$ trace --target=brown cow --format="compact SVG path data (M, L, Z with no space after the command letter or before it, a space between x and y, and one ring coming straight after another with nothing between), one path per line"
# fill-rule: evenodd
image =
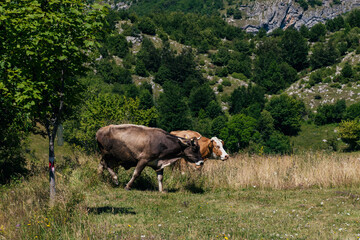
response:
M223 148L224 142L216 137L212 137L211 139L204 137L199 133L194 131L188 130L185 130L181 131L173 131L169 133L175 135L177 135L175 136L186 138L186 139L197 138L199 143L201 155L205 162L208 158L216 159L220 159L219 158L223 161L228 159L230 157L229 156ZM184 169L188 165L193 166L193 169L194 168L193 164L190 164L181 159L178 163L180 169Z
M157 173L158 177L159 191L163 191L162 181L163 177L163 168L175 162L180 158L184 158L188 161L202 166L203 162L200 154L198 141L195 139L186 139L172 135L161 129L129 124L121 125L110 125L99 129L96 134L96 138L102 155L102 159L99 166L99 173L103 173L103 168L106 168L110 173L115 184L119 184L114 170L121 165L127 170L132 167L136 167L132 177L125 187L125 189L129 190L134 181L141 173L145 166L151 166Z

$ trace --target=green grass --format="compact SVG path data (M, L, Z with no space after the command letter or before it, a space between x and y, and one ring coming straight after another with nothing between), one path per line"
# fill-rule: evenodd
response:
M2 191L1 198L1 203L18 200L17 204L21 203L22 207L6 206L1 205L1 212L9 214L11 210L18 214L21 210L21 215L16 214L5 220L0 235L8 239L163 239L318 239L357 239L360 235L360 229L358 220L360 216L359 201L360 193L359 189L342 189L274 190L259 190L255 188L232 190L223 189L211 190L206 190L202 193L194 193L190 191L177 191L163 194L150 190L138 190L126 191L121 188L115 188L105 183L99 183L95 186L74 190L64 198L66 190L60 182L59 193L60 201L54 209L47 209L45 202L39 191L45 193L46 182L44 178L33 193L29 191L24 183ZM22 199L20 190L32 196L31 201Z
M108 222L111 226L119 226L120 230L115 228L108 234L115 237L134 238L144 237L159 239L211 239L228 237L234 239L247 238L245 239L276 238L281 237L286 238L309 239L317 236L327 238L336 238L342 236L356 236L356 231L359 231L357 222L360 212L357 208L358 200L350 198L350 192L312 190L306 191L259 191L255 190L210 192L202 194L184 193L170 193L165 195L153 192L134 191L129 194L120 189L111 194L108 205L100 205L100 209L114 209L118 214L112 212L99 215L99 210L88 216L90 221L100 223ZM96 202L104 202L109 195L105 193ZM92 209L100 210L98 204L93 204ZM339 228L346 229L342 233Z
M327 155L322 153L288 156L249 156L245 154L236 156L225 162L209 161L201 173L189 172L183 175L178 171L165 168L164 185L169 193L157 193L156 173L148 167L136 181L131 192L123 189L133 170L126 171L121 168L118 172L120 187L113 186L107 173L102 177L98 177L96 172L99 156L73 152L67 145L56 148L57 164L56 182L57 192L57 202L53 208L48 207L49 187L46 157L47 140L33 135L29 148L36 153L33 157L38 159L33 165L45 167L34 167L32 176L5 186L0 187L0 239L282 239L358 239L360 235L360 193L358 173L359 165L357 160L360 155L332 154ZM313 125L308 125L306 131L315 131ZM330 166L329 171L320 171L326 166ZM331 130L330 125L323 129ZM306 184L307 180L313 184ZM324 181L331 181L330 185Z
M337 139L338 135L336 128L337 128L337 124L330 124L319 126L312 124L302 123L301 130L298 136L291 137L291 142L295 150L295 151L300 150L300 151L309 150L329 150L329 141L335 139L339 147L344 146L344 143Z

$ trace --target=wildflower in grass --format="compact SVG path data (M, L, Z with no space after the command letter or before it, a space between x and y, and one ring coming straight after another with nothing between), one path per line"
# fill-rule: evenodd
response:
M28 223L28 226L31 226L31 223Z
M50 227L50 223L45 226Z
M131 227L131 225L128 225L128 227Z

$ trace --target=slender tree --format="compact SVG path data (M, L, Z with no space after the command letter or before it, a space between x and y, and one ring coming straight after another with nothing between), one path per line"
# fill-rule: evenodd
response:
M77 100L78 93L81 87L75 76L86 73L86 64L90 59L92 50L95 46L95 35L102 26L102 20L104 16L104 10L99 4L89 5L83 0L23 0L19 1L0 1L0 11L1 59L0 65L2 71L6 72L0 88L0 93L11 99L17 106L30 113L34 122L40 123L45 127L49 141L50 202L51 207L54 203L55 197L55 156L54 143L58 126L70 111L71 107Z

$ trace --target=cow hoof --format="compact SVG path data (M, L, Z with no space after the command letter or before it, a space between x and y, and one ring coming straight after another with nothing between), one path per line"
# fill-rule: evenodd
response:
M165 194L169 192L166 190L162 190L164 191L159 192Z
M124 189L128 191L132 190L131 189L131 188L126 186Z

